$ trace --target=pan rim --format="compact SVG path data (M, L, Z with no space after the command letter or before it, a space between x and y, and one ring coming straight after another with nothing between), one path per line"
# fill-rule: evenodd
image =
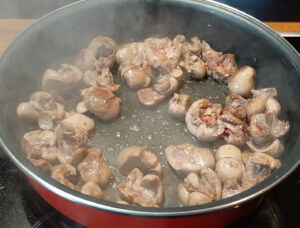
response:
M90 197L75 191L55 181L47 175L42 173L28 161L23 161L15 155L12 149L2 135L6 134L4 125L0 130L0 143L6 153L10 158L18 167L21 171L31 178L36 182L48 190L70 201L92 208L120 214L132 216L153 217L178 217L204 214L219 211L237 206L261 195L272 188L283 180L299 166L300 160L294 162L290 169L278 178L273 174L269 179L273 180L271 184L267 184L263 182L250 189L235 196L203 205L182 207L178 208L147 208L127 206L108 201L100 200ZM193 5L211 7L233 14L240 19L243 19L253 26L255 26L270 36L286 48L292 55L291 57L294 61L294 67L300 71L300 55L291 45L278 34L269 27L257 19L239 10L221 3L208 0L164 0L163 2L174 4L183 3ZM55 10L45 15L32 24L15 38L5 50L0 58L1 61L13 45L21 39L23 35L29 32L43 21L48 19L50 17L54 16L58 13L62 13L66 9L70 9L75 6L79 7L95 0L81 0ZM107 0L103 0L99 2L122 2L119 0L115 0L111 1Z

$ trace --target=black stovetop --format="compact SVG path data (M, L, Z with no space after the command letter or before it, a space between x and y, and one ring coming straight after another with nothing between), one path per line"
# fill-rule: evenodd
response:
M27 181L24 175L8 158L0 147L0 227L7 228L14 228L18 227L27 228L62 228L72 228L83 227L60 213L43 200ZM246 227L244 228L261 227L267 228L294 227L300 227L300 219L299 215L300 207L300 167L286 179L266 194L262 203L256 210L246 217L228 227L229 228ZM286 21L299 21L300 17L299 10L300 2L296 0L280 1L276 0L272 1L267 0L257 1L252 0L238 1L229 1L223 0L222 2L230 4L255 16L262 20L275 21L285 20ZM38 1L34 0L28 0L27 3L36 3L34 8L24 2L15 0L8 1L0 0L0 17L38 17L49 11L75 0L42 0ZM288 41L300 52L300 38L288 38ZM273 11L268 7L268 3L272 6Z

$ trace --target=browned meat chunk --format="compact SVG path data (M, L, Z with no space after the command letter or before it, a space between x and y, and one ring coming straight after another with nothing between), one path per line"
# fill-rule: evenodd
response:
M151 67L148 65L144 66L128 65L120 68L121 72L121 76L126 80L127 85L131 88L142 88L146 87L150 84L152 75Z
M130 203L136 204L145 207L159 207L162 201L163 197L163 191L162 184L160 178L156 175L152 174L148 174L144 176L142 172L137 168L134 168L129 174L117 187L123 199Z
M290 125L288 121L282 121L278 119L277 118L274 114L275 113L269 113L265 114L256 114L251 117L250 126L250 133L252 137L252 140L257 144L263 144L270 141L275 140L273 139L281 137L284 135L289 131Z
M105 188L112 180L113 179L112 172L107 163L106 159L100 149L94 148L90 148L86 150L87 154L86 156L78 166L78 170L80 173L81 179L85 182L89 182L91 181L96 183L100 185L102 187L100 188Z
M35 166L42 170L43 172L47 173L51 173L52 169L52 165L47 161L43 159L39 159L31 158L30 157L28 158L31 163Z
M253 97L255 97L259 96L265 98L263 99L267 99L272 98L277 96L277 89L275 88L262 88L264 89L252 90L251 91L252 95L253 93Z
M53 167L51 174L51 177L62 184L74 190L79 191L80 189L81 188L77 186L71 182L68 178L71 178L76 176L76 168L69 164L61 164Z
M116 59L117 63L121 66L134 65L142 66L145 61L145 45L142 43L137 43L133 42L135 43L129 43L124 45L119 48L116 54Z
M146 39L145 39L144 43L152 48L157 49L164 49L172 46L172 42L168 37L160 38L150 37Z
M96 67L95 66L96 58L92 50L90 49L83 49L76 55L75 60L75 65L81 69L82 71L91 70L95 70Z
M100 119L105 121L113 119L119 114L120 108L121 100L117 97L110 91L108 89L97 87L91 87L87 89L86 89L83 96L85 104L89 111L93 113L95 115Z
M35 130L27 133L23 136L21 140L21 144L22 150L26 153L27 157L32 158L39 158L45 151L50 150L54 148L56 144L56 136L52 131L46 130Z
M203 40L201 44L202 44L202 57L204 61L206 61L212 59L216 59L222 56L223 54L222 52L218 52L212 49L208 43L204 40Z
M95 64L97 69L101 69L103 67L107 67L111 68L114 65L116 57L117 45L114 40L109 37L97 36L91 42L89 46L89 48L93 53L97 60Z
M85 154L85 148L88 142L88 130L93 129L94 125L94 121L87 117L81 114L74 114L69 117L63 120L55 129L55 133L57 137L57 142L59 150L58 156L58 160L62 163L77 163Z
M182 47L183 54L187 54L193 56L191 55L199 56L201 54L202 50L202 45L198 37L192 37L191 40L191 42L189 42L185 40Z
M246 123L238 118L228 113L229 114L224 114L220 116L219 115L218 124L223 125L224 125L225 129L224 132L223 137L227 143L239 146L241 146L245 144L247 139L248 127Z
M247 96L251 93L250 92L254 87L254 78L255 80L256 73L255 69L249 66L245 66L243 67L233 74L228 84L229 89L231 93L236 94L242 96Z
M101 189L96 183L91 181L86 183L82 186L80 192L81 190L81 193L94 197L98 198L103 199L103 194Z
M230 94L230 95L226 97L226 104L223 110L223 114L228 113L229 113L238 118L244 121L246 121L247 117L247 106L249 101L238 95L234 94Z
M142 89L138 90L138 96L140 101L143 105L150 106L155 105L162 101L165 97L165 95L162 95L157 92L151 88L144 88L146 89Z
M59 103L55 101L57 100L52 94L45 92L39 91L32 94L29 102L20 103L17 108L17 114L19 118L33 121L37 121L41 129L49 130L53 129L56 122L64 118L65 114L64 107Z
M200 170L204 168L209 168L214 169L214 164L215 162L214 157L210 149L197 147L193 145L189 144L183 144L175 146L173 145L167 147L165 151L165 155L170 166L176 171L185 176L189 173L192 172L199 173Z
M194 55L192 56L191 56L187 54L185 55L184 56L184 60L180 62L180 66L189 74L191 78L198 79L202 79L205 77L206 73L206 64L198 57Z
M192 104L187 113L185 119L186 124L188 129L192 135L196 136L199 140L210 141L216 140L218 138L222 135L225 129L224 125L220 125L217 121L222 111L222 107L221 104L215 104L211 103L208 99L200 99Z
M237 68L235 60L235 56L232 54L225 54L221 56L213 59L210 59L206 61L207 73L209 75L213 78L219 81L223 81L227 82L232 75L233 74L237 71Z
M188 175L184 180L184 182L179 184L178 189L179 197L184 206L189 206L203 204L208 203L212 201L221 199L221 183L214 171L209 168L204 168L199 172L199 176L193 172Z
M84 75L83 79L86 85L94 87L102 87L107 89L111 91L111 92L115 92L119 90L120 86L120 85L114 83L114 81L113 76L108 67L103 67L102 69L97 72L98 71L94 71L88 70L84 73Z
M185 94L180 94L174 93L173 99L172 97L169 102L169 107L168 109L171 116L179 120L183 120L184 122L185 116L188 110L192 103L191 97Z
M155 174L159 176L162 176L162 168L160 164L157 159L156 155L142 147L136 146L131 146L124 149L119 153L118 160L118 167L121 173L126 176L135 168L139 168L144 174Z
M67 64L62 64L60 70L56 71L50 69L46 70L43 76L42 82L42 86L43 90L53 93L58 94L67 95L68 92L75 87L78 86L79 81L82 79L83 74L80 69L74 66Z

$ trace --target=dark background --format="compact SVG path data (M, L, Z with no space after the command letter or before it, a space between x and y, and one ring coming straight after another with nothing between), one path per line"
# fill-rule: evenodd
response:
M268 21L300 21L300 0L218 0L218 2L224 3L241 10L261 20ZM0 0L0 18L13 18L17 17L26 18L37 18L53 10L63 6L77 1L73 0Z

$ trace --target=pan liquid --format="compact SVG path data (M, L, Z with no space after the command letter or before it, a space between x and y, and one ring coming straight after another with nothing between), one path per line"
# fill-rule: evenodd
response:
M116 202L121 199L116 187L125 177L120 174L117 168L117 160L119 152L126 147L135 145L145 147L156 155L163 168L163 175L162 179L164 191L164 197L163 206L168 207L176 207L181 206L178 196L177 189L178 184L183 181L171 168L168 164L163 151L170 145L178 145L184 143L188 143L199 146L208 147L213 149L218 147L222 142L217 142L213 144L205 144L199 141L189 133L185 123L179 122L171 118L168 113L168 105L169 97L160 104L152 108L146 107L141 104L138 99L137 92L130 89L121 78L119 74L114 73L115 77L115 82L121 85L120 91L116 94L122 101L120 115L114 121L107 123L101 122L95 118L96 124L96 132L90 137L89 146L93 147L100 148L104 154L114 174L114 182L104 190L105 200ZM194 81L190 79L188 75L184 75L182 85L178 92L188 94L195 101L202 98L208 98L214 103L220 103L224 106L225 98L229 93L228 87L224 83L219 83L212 79L205 79L202 81Z

